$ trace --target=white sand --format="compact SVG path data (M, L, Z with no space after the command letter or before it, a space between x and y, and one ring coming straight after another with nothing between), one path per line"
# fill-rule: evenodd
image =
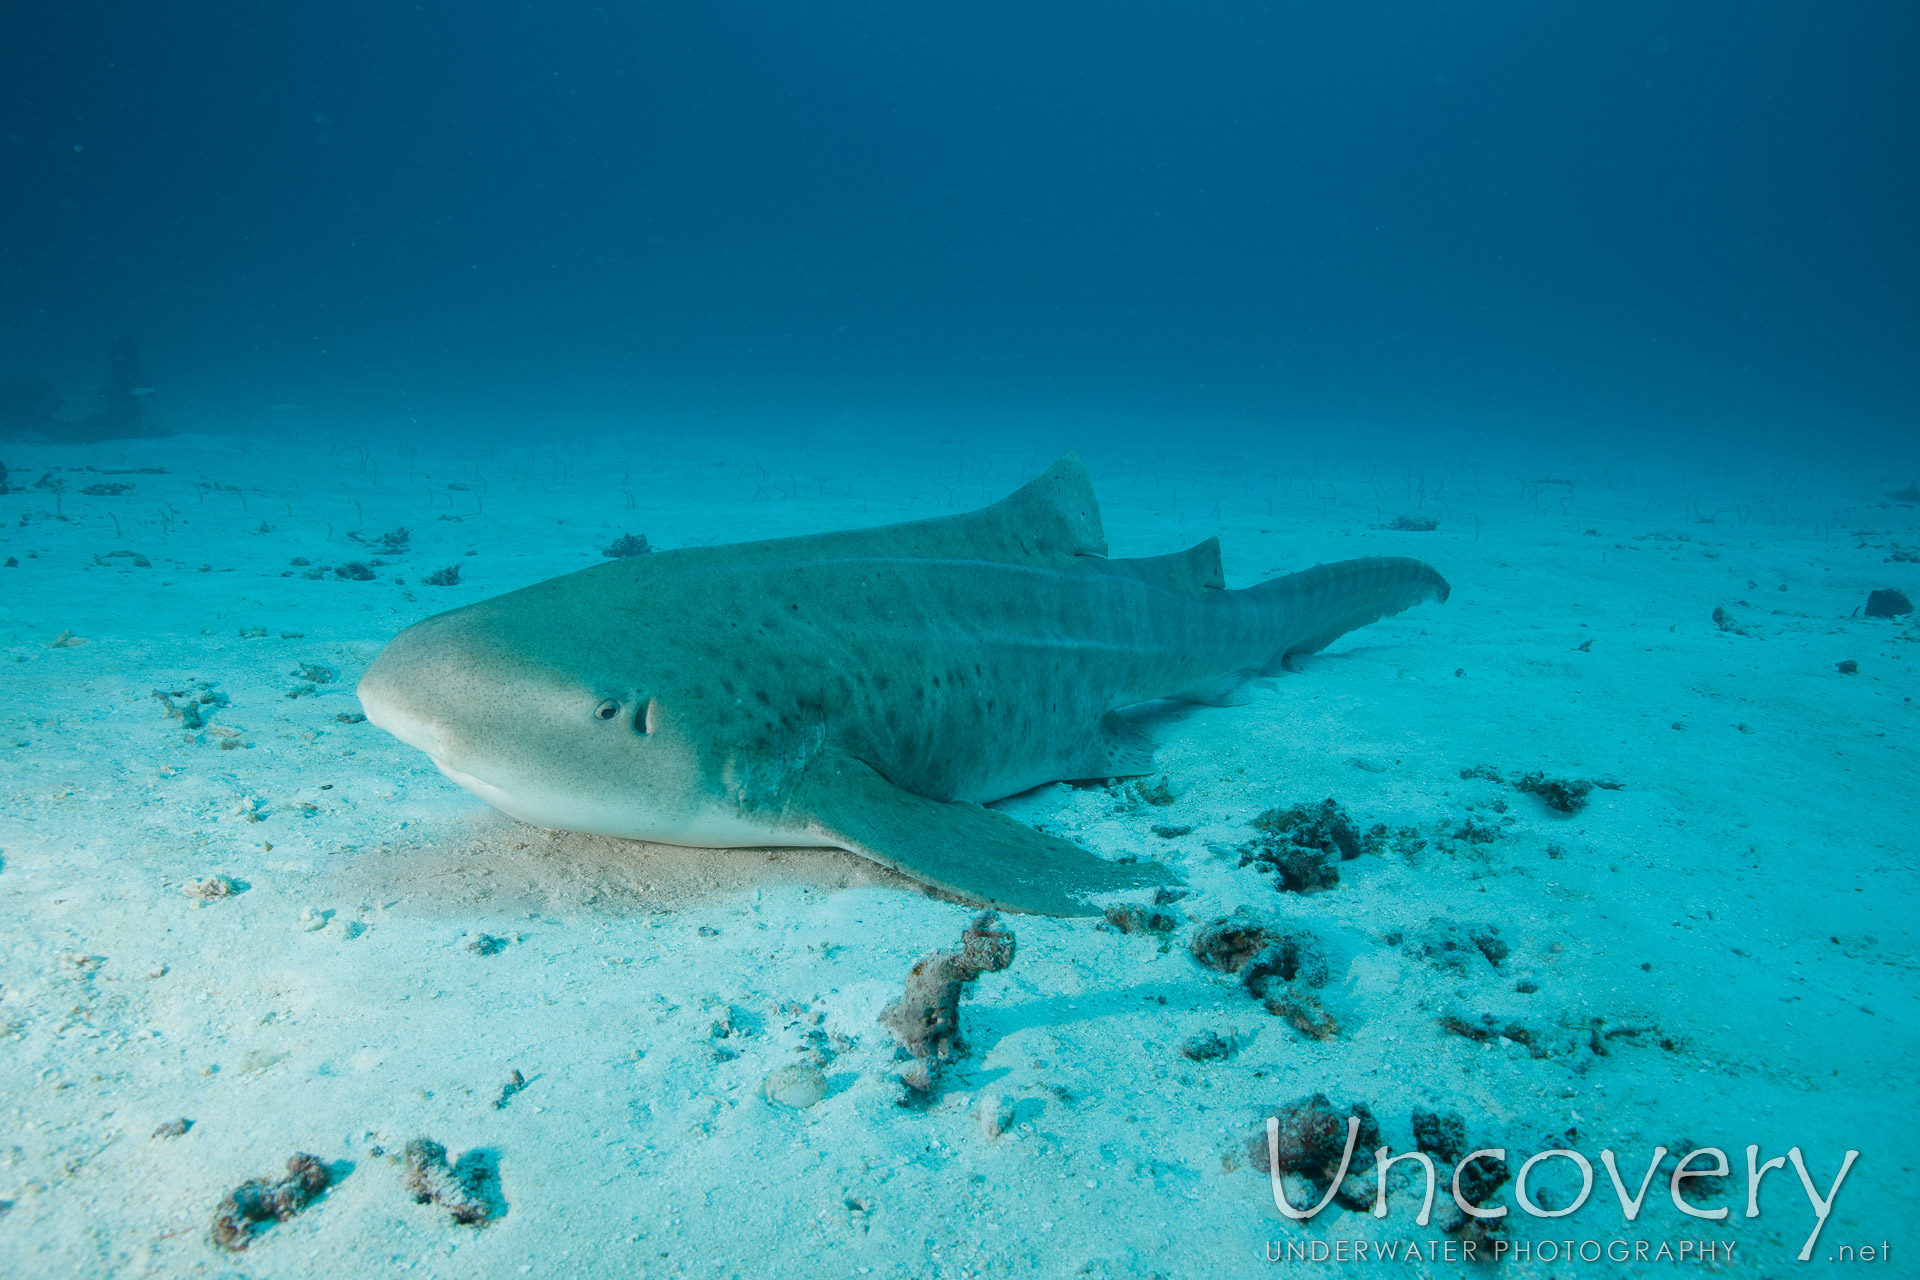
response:
M590 564L623 531L671 548L913 518L997 499L1051 459L1048 448L819 449L589 443L440 455L189 437L83 448L0 448L15 486L64 481L0 497L0 705L0 1273L9 1276L1028 1276L1196 1277L1253 1275L1270 1240L1445 1240L1400 1196L1386 1222L1332 1207L1304 1228L1283 1221L1243 1148L1272 1109L1317 1091L1368 1105L1399 1152L1413 1107L1459 1111L1476 1146L1615 1152L1635 1183L1655 1144L1722 1146L1734 1161L1724 1224L1683 1218L1657 1179L1640 1222L1625 1224L1605 1176L1574 1218L1512 1221L1513 1240L1738 1241L1732 1275L1785 1275L1815 1219L1792 1168L1768 1176L1758 1218L1745 1218L1744 1146L1801 1147L1824 1193L1847 1147L1861 1151L1815 1253L1889 1242L1900 1275L1916 1231L1915 626L1853 617L1871 587L1920 588L1915 508L1883 501L1906 477L1801 472L1709 477L1575 460L1282 464L1250 454L1166 458L1084 444L1116 555L1165 552L1218 532L1234 585L1326 560L1386 552L1423 556L1453 581L1453 597L1348 637L1241 708L1185 709L1156 718L1170 807L1053 786L1004 807L1108 854L1151 854L1178 867L1196 892L1176 909L1202 922L1245 904L1316 932L1336 963L1323 997L1344 1033L1309 1042L1185 950L1095 924L1013 917L1018 959L976 983L962 1014L973 1052L929 1111L899 1107L891 1041L874 1019L918 956L954 944L971 913L836 851L699 853L537 831L490 812L354 712L353 681L390 635L424 615ZM1337 888L1301 897L1209 850L1247 841L1256 812L1330 796L1362 825L1419 826L1426 851L1344 862ZM226 1191L306 1150L343 1174L322 1200L233 1255L208 1243L208 1222ZM496 1159L506 1214L478 1228L410 1199L388 1154L419 1135ZM1452 974L1381 940L1440 916L1498 925L1511 955ZM1462 768L1618 779L1573 818ZM760 1083L810 1045L827 1053L828 1097L803 1112L764 1101ZM379 554L349 541L405 525L412 544L367 582L304 578L295 556L326 567ZM1551 1052L1445 1033L1444 1013L1525 1024ZM1671 1275L1675 1264L1579 1265L1505 1261L1510 1276ZM205 682L225 698L193 733L151 695ZM1230 1061L1191 1063L1176 1048L1203 1029L1238 1037ZM972 1110L985 1094L1011 1103L1012 1128L989 1140ZM201 906L181 886L217 874L246 887ZM1444 839L1471 814L1505 833L1486 845ZM1443 519L1431 534L1370 527L1421 509ZM1617 1031L1604 1058L1585 1047L1593 1018ZM421 586L425 573L458 563L458 587ZM303 662L338 673L301 697ZM1436 1261L1394 1274L1486 1274ZM78 492L103 480L136 485L120 497ZM493 1106L512 1070L526 1087Z

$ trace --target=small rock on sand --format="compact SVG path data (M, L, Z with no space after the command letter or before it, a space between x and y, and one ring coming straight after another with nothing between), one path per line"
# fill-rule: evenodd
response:
M201 902L211 902L234 896L243 889L240 883L225 875L215 875L202 879L191 879L180 890L183 895Z
M1000 1136L1012 1126L1014 1119L1014 1107L1012 1101L999 1094L985 1093L980 1096L975 1105L976 1121L984 1137L991 1140Z
M804 1062L780 1068L768 1077L764 1085L764 1093L769 1101L797 1109L807 1109L820 1101L827 1095L828 1087L826 1079L819 1067Z

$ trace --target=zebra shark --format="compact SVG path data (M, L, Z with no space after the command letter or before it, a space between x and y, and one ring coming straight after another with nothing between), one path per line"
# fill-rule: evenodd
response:
M1053 915L1097 914L1099 895L1178 880L1155 861L1111 861L983 805L1053 781L1150 774L1154 745L1119 710L1163 697L1226 705L1244 699L1243 682L1380 618L1449 594L1448 582L1416 559L1375 557L1327 564L1236 590L1225 588L1217 538L1160 558L1109 559L1092 482L1071 455L1000 502L973 512L881 527L652 554L607 562L423 620L394 637L357 684L371 722L427 754L448 778L513 818L544 827L703 847L841 846L969 904Z

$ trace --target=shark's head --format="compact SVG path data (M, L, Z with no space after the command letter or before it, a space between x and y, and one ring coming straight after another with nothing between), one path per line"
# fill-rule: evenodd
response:
M697 756L646 679L643 656L595 642L593 620L569 617L564 604L502 598L426 619L395 637L359 681L357 693L371 722L427 754L448 778L514 818L547 827L655 839L700 835L711 805L698 782Z

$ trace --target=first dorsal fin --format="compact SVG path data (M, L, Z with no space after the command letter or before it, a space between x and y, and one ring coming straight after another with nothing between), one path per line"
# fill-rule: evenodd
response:
M715 547L692 548L612 561L583 572L630 576L723 564L731 568L754 563L794 562L816 558L946 558L1020 561L1049 556L1105 556L1107 550L1098 503L1083 463L1068 454L1030 482L993 505L978 510L898 524Z
M1054 463L1047 471L993 506L975 514L974 519L996 523L1004 535L1029 554L1106 556L1107 552L1099 507L1086 468L1075 455L1066 455Z

